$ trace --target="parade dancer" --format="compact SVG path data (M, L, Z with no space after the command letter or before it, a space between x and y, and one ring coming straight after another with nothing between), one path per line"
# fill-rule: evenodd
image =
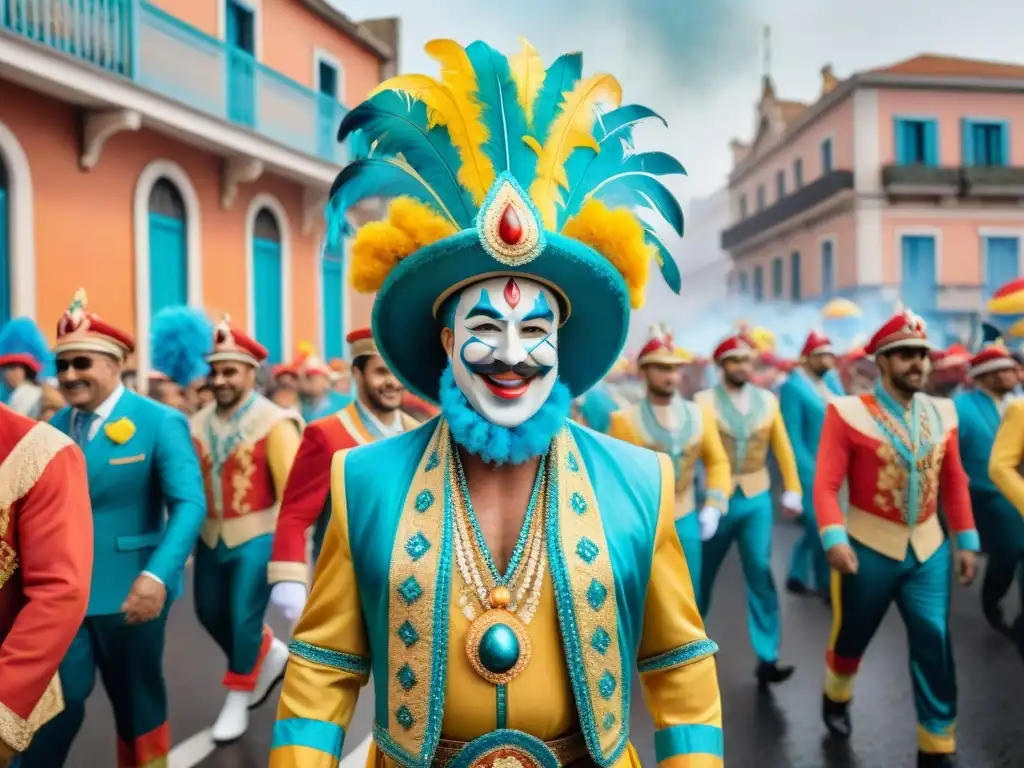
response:
M355 289L376 293L372 330L383 358L413 392L442 404L442 417L421 429L337 454L332 466L332 513L308 605L296 628L274 736L271 768L337 767L359 688L373 672L377 718L368 765L508 765L638 764L627 737L635 659L656 727L655 750L660 763L684 768L722 766L721 716L713 644L705 635L674 524L674 476L670 458L582 428L568 419L572 397L591 388L613 364L627 335L630 304L641 303L652 251L643 225L630 210L606 207L628 198L634 165L650 173L682 171L667 155L629 152L633 123L653 113L641 107L618 108L620 89L609 75L581 79L582 55L564 55L547 71L529 44L512 62L484 43L430 42L427 51L444 62L443 84L415 74L389 80L343 120L340 139L359 129L377 148L374 159L350 163L337 180L329 214L336 235L348 206L363 197L408 192L391 202L387 220L366 225L355 234L351 275ZM574 146L602 148L598 163L591 148L582 168L565 160ZM657 203L675 214L679 207L666 190ZM620 186L613 196L600 182L614 177ZM410 169L406 184L398 183L393 168ZM596 121L596 103L610 106Z
M85 455L92 509L95 556L87 614L59 669L66 709L42 729L23 759L22 768L58 768L63 765L84 719L86 702L94 688L97 670L113 707L118 742L116 763L124 768L164 764L170 745L163 657L167 614L174 597L180 592L183 567L193 548L204 514L202 483L184 415L126 389L121 382L121 367L134 349L133 337L87 311L85 292L80 290L57 326L56 363L59 384L70 406L56 413L51 424L71 437Z
M305 604L309 572L307 561L307 532L315 525L312 553L314 564L319 555L330 514L327 502L331 461L335 452L399 434L418 426L418 422L400 410L405 390L378 354L370 328L354 330L347 336L358 398L337 413L315 421L307 426L286 485L277 522L268 573L269 581L273 586L270 599L290 622L297 619Z
M84 457L67 436L47 424L41 424L0 405L0 768L7 768L27 749L38 729L58 714L64 706L57 670L86 614L93 559L93 527Z
M776 397L771 393L750 383L754 350L746 334L740 333L723 340L714 351L713 358L721 372L721 382L713 388L697 393L695 400L702 410L715 420L732 469L733 486L727 513L722 519L716 533L703 547L703 567L698 595L703 617L708 615L715 578L732 544L737 541L746 584L748 631L758 663L755 674L761 687L787 680L794 672L793 666L778 664L781 633L778 596L770 566L773 522L773 505L767 461L769 450L775 455L783 480L782 506L791 515L801 512L801 489L792 447L785 429Z
M681 367L689 361L674 345L672 336L656 325L651 330L649 339L639 353L637 365L646 382L646 397L638 404L613 413L608 435L668 454L672 459L676 474L675 501L675 527L681 542L695 590L699 589L701 580L702 542L709 540L717 530L721 516L725 513L732 488L729 462L721 440L713 413L703 411L694 403L683 400L678 394ZM707 479L704 504L696 515L695 472L698 458L703 462Z
M779 398L782 417L794 451L801 487L812 489L821 431L828 402L843 394L838 379L829 374L834 368L835 358L830 339L815 330L808 335L801 351L800 364L781 387ZM787 590L795 594L820 593L828 599L830 572L821 543L812 503L804 505L802 517L804 532L794 547L786 586Z
M874 357L881 373L872 393L839 398L828 405L822 436L814 488L814 502L821 537L832 569L833 629L827 653L823 716L829 732L844 739L852 732L848 708L861 659L891 604L895 602L906 625L918 727L919 768L948 768L954 765L957 692L949 626L951 548L938 517L939 495L951 534L955 537L957 573L964 585L973 579L978 538L971 510L968 482L960 457L957 415L952 401L922 394L926 377L928 345L924 321L907 310L894 315L873 335L865 351ZM849 507L845 514L838 500L843 484L848 483Z
M19 414L38 420L42 415L44 394L40 381L43 369L52 363L52 353L46 340L35 322L28 318L23 317L9 320L0 332L0 367L7 393L6 405Z
M992 448L989 466L990 479L1019 514L1015 522L1002 515L997 517L989 510L977 512L980 519L989 514L992 523L998 523L1001 527L992 534L1005 537L996 550L1000 559L998 566L1010 572L1009 579L1011 582L1014 565L1018 576L1024 581L1024 563L1021 554L1024 550L1024 524L1020 521L1024 513L1024 479L1021 475L1021 467L1024 463L1024 400L1016 399L1007 405ZM1020 654L1024 659L1024 610L1013 623L1012 632ZM991 523L979 523L982 529ZM986 572L986 582L990 576ZM990 562L989 569L995 564Z
M300 415L278 407L254 390L256 371L269 354L262 345L231 326L227 316L215 327L212 351L206 358L210 366L209 381L216 400L192 417L192 434L201 460L207 495L207 514L195 556L195 607L198 620L226 655L228 668L222 682L228 693L211 733L215 742L226 743L242 737L249 725L249 710L263 703L282 676L287 659L287 648L263 621L270 593L267 572L279 502L299 444L302 422Z
M968 475L972 509L983 549L988 558L981 594L982 611L991 626L1002 634L1011 634L1004 620L1000 603L1018 573L1024 578L1024 520L990 477L989 468L994 442L1004 413L1012 398L1012 392L1017 383L1017 364L1000 339L985 346L969 360L968 372L975 388L957 395L954 400L959 422L959 446L964 467ZM1013 465L1013 473L1017 474L1017 465Z

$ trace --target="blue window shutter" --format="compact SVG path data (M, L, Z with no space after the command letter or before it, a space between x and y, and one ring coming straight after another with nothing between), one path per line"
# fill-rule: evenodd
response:
M151 315L166 307L187 304L188 300L187 271L188 265L186 222L182 219L153 212L149 212L150 309Z
M1010 124L1006 121L1000 122L1000 141L1001 145L1000 150L999 164L1005 166L1011 165L1010 150Z
M983 250L985 261L985 299L990 298L993 293L1001 287L1019 276L1020 243L1017 237L993 237L984 239Z
M897 165L907 165L906 129L904 121L899 118L894 118L894 134L895 160Z
M791 300L797 301L802 300L801 252L793 252L791 255Z
M283 353L282 296L282 266L281 243L254 237L253 246L253 259L255 326L256 339L268 349L268 362L272 364L281 362Z
M936 167L940 165L940 156L938 138L938 133L939 129L937 120L931 119L924 122L924 154L925 164L932 167Z
M965 118L961 119L962 145L962 162L965 167L973 167L975 163L973 128L971 121Z

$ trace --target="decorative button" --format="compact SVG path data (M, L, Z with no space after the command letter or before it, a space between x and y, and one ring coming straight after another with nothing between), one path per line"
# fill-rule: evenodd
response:
M480 661L486 670L495 674L499 674L510 671L519 660L520 652L520 643L514 631L506 624L498 623L487 629L481 638L478 652Z

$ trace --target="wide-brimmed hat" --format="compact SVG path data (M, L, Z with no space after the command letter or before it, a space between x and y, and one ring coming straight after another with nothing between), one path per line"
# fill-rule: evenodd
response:
M682 208L657 176L685 173L679 162L662 153L633 151L632 128L639 122L660 117L643 106L620 106L621 88L611 75L582 76L582 55L562 55L546 71L538 53L526 42L521 53L508 59L481 41L464 47L448 39L429 42L426 51L443 65L440 81L423 75L405 75L387 80L341 122L339 140L355 135L367 152L343 170L333 186L328 212L330 245L345 228L345 211L369 197L393 197L386 220L363 225L352 242L350 280L357 291L376 294L371 327L381 356L413 392L435 401L447 358L439 339L441 310L446 300L468 286L491 277L517 276L538 281L560 301L559 375L575 396L587 391L616 363L626 339L631 307L641 306L651 260L657 263L673 291L680 290L679 272L666 246L650 226L634 216L633 207L646 207L661 215L682 234Z

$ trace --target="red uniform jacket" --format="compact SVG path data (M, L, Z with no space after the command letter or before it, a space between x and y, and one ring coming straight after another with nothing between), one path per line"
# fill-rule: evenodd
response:
M306 533L324 510L330 486L330 467L335 452L370 443L377 439L361 417L359 409L354 401L337 413L311 422L304 431L300 446L286 485L276 526L272 554L268 569L269 583L284 581L308 582ZM403 412L401 416L404 430L410 430L418 426L417 421Z
M918 479L915 499L910 499L910 473L898 450L899 442L910 446L910 436L901 422L885 412L872 393L840 398L829 404L820 442L814 488L814 511L825 548L846 542L848 536L885 556L902 562L910 546L920 562L925 561L941 546L945 538L937 516L939 494L950 527L960 548L977 550L978 545L968 488L968 479L960 460L956 411L951 400L921 396L919 430L926 449L918 451L916 461ZM845 518L838 499L840 488L848 479L849 505Z
M84 457L68 437L47 424L28 419L0 405L0 739L17 751L25 751L37 729L64 709L57 670L86 614L93 560L93 524Z

